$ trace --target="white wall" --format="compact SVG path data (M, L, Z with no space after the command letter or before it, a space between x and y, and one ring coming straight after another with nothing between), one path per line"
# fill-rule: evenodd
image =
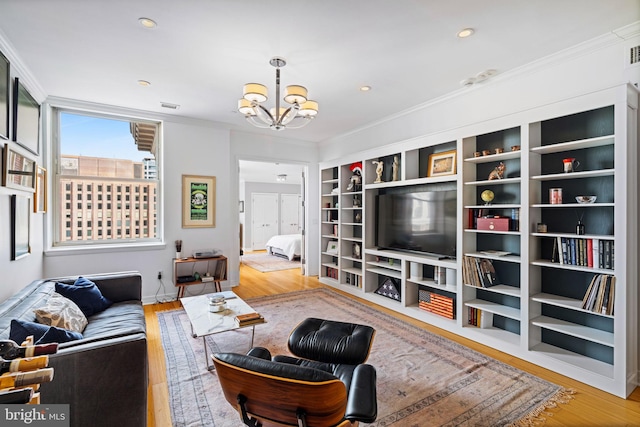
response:
M44 272L47 277L130 270L141 271L143 278L143 299L148 302L155 301L156 295L161 299L175 298L176 292L172 279L172 259L175 254L174 241L180 238L183 242L182 252L188 255L197 249L220 248L226 256L238 250L237 236L228 225L232 216L237 217L237 202L231 206L230 183L231 178L229 156L229 133L225 130L218 129L208 122L165 121L163 125L164 142L162 159L163 187L161 191L161 203L164 207L164 233L166 244L153 249L135 250L125 247L118 250L98 253L77 252L60 255L49 253L44 258ZM216 228L182 228L182 174L216 176ZM222 284L228 286L239 282L238 272L230 269L228 282ZM199 286L188 288L187 292L198 293L203 290L213 290L209 283L206 288ZM157 279L157 272L162 270L164 287Z

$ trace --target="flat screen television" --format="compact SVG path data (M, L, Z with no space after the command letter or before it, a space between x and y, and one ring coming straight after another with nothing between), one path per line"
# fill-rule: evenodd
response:
M457 220L456 211L457 207L456 190L444 190L442 191L420 191L400 193L389 193L376 196L376 246L381 249L389 249L420 253L440 257L456 257L456 228Z

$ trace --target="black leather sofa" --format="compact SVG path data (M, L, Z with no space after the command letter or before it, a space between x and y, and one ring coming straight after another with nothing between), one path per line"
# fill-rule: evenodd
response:
M147 413L148 363L147 350L146 325L141 301L142 279L139 272L121 272L116 273L82 276L96 283L103 296L114 302L108 309L88 317L88 324L83 333L83 339L60 344L58 353L50 356L49 366L54 368L54 380L41 386L41 403L70 404L70 426L89 427L146 427ZM78 277L36 280L0 304L0 339L9 339L11 319L19 319L30 322L35 322L34 309L43 305L54 291L55 281L70 284Z

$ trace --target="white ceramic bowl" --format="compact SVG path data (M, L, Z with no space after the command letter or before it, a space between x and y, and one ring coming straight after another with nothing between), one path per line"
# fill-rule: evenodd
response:
M576 201L580 204L590 204L595 202L597 198L597 196L593 195L589 196L581 195L582 196L577 196L575 197Z

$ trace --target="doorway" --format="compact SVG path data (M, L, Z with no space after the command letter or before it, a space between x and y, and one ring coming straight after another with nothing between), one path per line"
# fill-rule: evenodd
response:
M301 164L287 164L261 161L239 160L239 199L242 207L239 218L243 255L240 260L243 265L243 259L248 260L247 255L254 251L271 252L266 250L266 243L272 235L278 239L298 235L300 240L295 255L300 274L304 275L306 262L305 221L306 214L304 205L306 166ZM276 255L283 255L275 250Z

